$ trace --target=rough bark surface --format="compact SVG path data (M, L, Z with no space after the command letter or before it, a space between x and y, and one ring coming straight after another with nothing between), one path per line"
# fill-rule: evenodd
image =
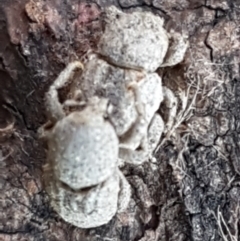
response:
M113 240L126 241L183 241L187 240L202 241L235 241L240 240L239 228L240 188L239 184L240 166L240 96L239 58L240 54L240 1L224 0L100 0L86 2L74 0L59 1L55 0L0 0L0 162L0 240L56 241L61 240L78 241L82 240L101 241ZM94 229L84 230L71 226L59 218L49 205L49 200L42 186L42 166L45 162L46 150L44 145L37 137L37 130L46 120L43 102L44 93L64 66L71 61L82 57L91 48L95 48L103 27L101 14L105 6L113 4L128 12L136 10L151 11L165 18L165 28L188 34L190 45L185 60L181 65L159 71L165 84L173 88L177 85L181 89L191 87L192 96L198 90L192 117L177 128L175 138L165 142L156 154L156 162L150 161L139 167L127 165L123 171L132 187L132 199L126 212L115 216L109 224Z

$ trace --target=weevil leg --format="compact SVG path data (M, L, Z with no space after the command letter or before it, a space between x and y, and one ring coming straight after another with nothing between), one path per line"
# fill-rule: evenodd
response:
M118 170L119 176L120 189L118 201L118 213L123 212L127 207L129 203L131 195L131 189L130 185L127 180L126 178L121 171L122 170Z
M167 133L172 128L175 123L175 120L177 113L178 104L178 100L176 96L174 95L173 91L166 87L163 87L164 98L163 103L165 106L163 114L164 120L166 124L165 125L164 133Z
M74 62L70 63L60 74L54 82L50 87L48 92L46 93L45 98L46 108L49 120L54 123L65 116L62 105L59 101L58 94L58 90L63 87L73 78L76 71L84 68L81 62L77 61Z
M134 125L129 132L120 139L120 146L124 149L129 149L133 150L137 149L141 144L142 146L143 139L147 136L147 132L148 124L145 117L145 106L143 102L142 104L141 98L141 94L139 88L139 87L136 82L132 82L129 86L133 91L135 96L135 104L138 115L137 119Z
M141 149L139 150L134 150L126 148L121 148L120 146L119 151L119 158L124 162L129 163L135 165L140 165L145 162L148 158L148 150ZM142 145L147 148L147 144Z
M169 34L169 38L170 42L169 43L169 47L161 67L172 66L176 65L183 61L186 51L189 45L189 43L186 35L181 35L181 34L174 31L171 31Z

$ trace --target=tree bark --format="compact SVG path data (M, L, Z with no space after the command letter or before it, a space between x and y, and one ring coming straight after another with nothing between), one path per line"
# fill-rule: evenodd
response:
M240 93L239 63L240 49L240 2L228 0L116 0L107 1L101 0L86 2L74 0L59 1L55 0L2 0L0 6L0 174L0 240L56 241L61 240L78 241L82 240L101 241L113 240L126 241L183 241L187 240L202 241L240 240L239 227L239 205L240 189L239 185L240 163ZM174 134L175 138L169 138L161 147L155 155L156 160L151 160L138 167L127 165L122 169L132 187L132 197L127 211L116 215L107 225L87 230L76 228L65 222L49 207L49 199L43 188L42 181L42 169L46 156L46 148L43 142L38 139L37 130L46 120L43 98L45 92L63 68L70 62L84 56L89 49L94 49L103 30L102 14L105 7L113 4L127 12L139 10L150 11L165 18L165 27L168 31L173 30L188 35L190 44L184 62L172 68L165 68L159 71L164 83L177 93L179 89L186 94L189 89L190 104L196 95L196 100L191 107L192 116L179 125Z

